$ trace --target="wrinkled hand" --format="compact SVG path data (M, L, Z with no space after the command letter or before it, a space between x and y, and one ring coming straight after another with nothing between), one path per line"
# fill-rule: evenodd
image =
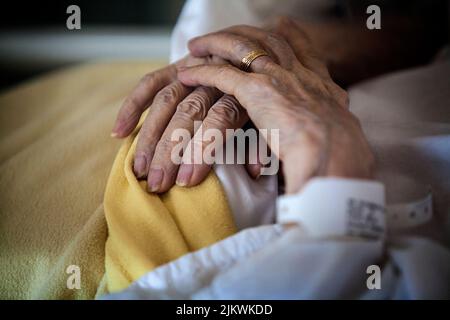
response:
M189 66L210 63L226 63L220 59L201 58L189 56L173 64L144 76L138 85L127 98L120 109L112 134L113 137L123 138L132 133L145 110L150 109L139 133L133 165L134 174L140 179L147 178L149 191L156 192L165 192L176 182L181 185L192 186L204 180L212 167L205 164L195 165L195 170L184 170L179 173L179 166L171 162L170 155L173 147L177 142L170 139L175 129L187 129L192 135L195 129L193 123L198 120L203 120L203 129L212 128L219 129L222 133L226 129L234 129L242 127L248 120L246 112L232 96L226 95L214 89L202 87L194 89L186 87L177 81L176 68L182 66ZM245 166L250 176L256 178L261 174L261 165L258 158L256 163L248 160ZM286 31L283 24L283 19L279 19L272 31L280 34ZM301 45L300 41L289 44L294 47ZM209 142L203 142L205 148ZM247 153L246 160L250 159Z
M230 65L203 65L179 68L178 79L187 86L203 86L214 87L227 94L233 95L246 110L250 118L258 128L280 129L279 150L277 156L282 159L287 193L297 192L312 176L335 176L366 179L372 177L374 161L372 153L358 121L348 110L348 97L346 92L333 82L324 63L320 60L305 33L289 20L284 20L285 26L290 32L283 37L257 28L246 26L234 27L190 40L189 47L192 55L197 57L216 56L229 61L235 66L239 66L241 59L255 49L265 49L271 55L257 58L251 65L251 73L246 73ZM293 50L288 43L296 43ZM270 146L274 141L267 141Z
M227 129L234 129L242 127L248 120L247 114L233 96L225 95L216 89L199 86L195 88L186 87L177 80L176 67L213 63L220 63L221 59L201 58L196 58L189 56L164 68L146 75L125 101L119 112L112 134L113 137L122 138L132 133L138 123L143 111L149 109L139 133L133 168L136 176L141 179L147 178L149 192L164 192L174 185L176 180L178 184L189 186L196 185L205 179L211 169L210 165L204 164L195 165L195 172L178 171L179 166L171 161L171 151L178 141L171 141L171 135L174 130L183 128L194 134L194 121L203 121L202 125L204 129L211 128L218 129L223 132ZM249 164L245 167L251 176L256 177L259 173L260 168L259 164Z

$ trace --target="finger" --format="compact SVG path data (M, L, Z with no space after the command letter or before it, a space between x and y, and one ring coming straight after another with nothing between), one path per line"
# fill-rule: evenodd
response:
M262 165L259 158L259 138L257 134L256 136L256 141L253 143L249 140L247 145L245 149L245 167L247 172L253 179L257 179L261 175L261 171ZM246 130L255 130L254 128L250 128Z
M258 179L261 174L261 168L263 167L260 161L259 156L259 134L254 135L256 139L252 143L251 139L246 139L245 154L245 162L244 166L246 170L250 177L254 179ZM256 127L250 119L242 128L245 133L248 130L256 130ZM242 152L239 149L239 144L236 144L236 153ZM237 158L240 159L240 155L237 155ZM239 164L239 161L235 162Z
M274 106L282 106L286 104L286 98L276 87L277 78L272 77L268 75L249 73L244 72L230 65L225 65L221 66L197 66L179 70L178 77L180 81L189 86L196 86L200 85L214 87L225 93L235 96L238 101L246 110L250 118L259 129L275 129L279 130L278 124L286 120L273 119L281 114ZM272 141L265 136L266 143L272 148ZM288 71L283 71L287 74L281 76L289 77L294 76ZM280 151L275 151L275 155L280 158ZM289 119L289 114L284 115Z
M308 35L296 21L286 17L281 17L277 19L276 28L277 32L284 37L293 49L296 55L303 63L305 67L319 75L322 79L327 80L326 84L332 96L334 96L339 101L339 105L348 108L349 104L348 93L340 87L332 80L327 66L325 62L318 52Z
M203 57L201 56L215 55L231 62L234 66L239 67L243 58L253 51L265 49L260 44L245 37L238 35L225 32L215 32L207 35L192 39L188 44L191 55ZM267 73L273 72L277 65L269 56L260 56L253 61L250 66L250 70L254 72Z
M245 110L233 96L225 95L212 106L202 124L201 129L199 129L187 147L188 152L184 154L182 163L179 169L176 182L181 186L193 186L199 184L206 178L211 169L212 165L218 157L223 157L222 152L227 139L227 129L235 129L240 128L249 120Z
M241 105L249 112L256 108L261 109L271 100L272 105L275 101L274 90L270 90L274 87L274 78L268 75L249 73L244 72L232 66L228 65L214 66L206 65L192 67L179 69L178 76L179 80L186 85L195 87L200 85L210 87L214 87L227 94L235 96Z
M275 154L269 147L270 144L278 143L272 137L267 135L262 132L258 132L255 136L255 142L248 145L245 150L246 154L245 158L246 164L245 166L248 173L252 178L257 179L264 174L273 174L275 167L272 167L273 162L275 159L274 157L278 150L277 148Z
M174 185L178 169L178 165L172 161L172 150L181 142L177 141L172 141L172 133L178 129L183 129L188 131L191 138L195 131L194 125L196 121L202 121L206 116L208 110L222 94L217 90L213 88L202 87L198 87L178 105L174 114L156 147L153 158L151 162L148 177L148 191L162 193L168 190ZM189 141L183 141L185 145Z
M246 25L241 25L237 26L233 26L226 29L224 31L244 37L256 41L262 45L266 51L270 52L270 54L279 65L286 69L291 70L297 67L301 66L301 64L298 60L294 52L285 39L281 36L275 33L269 32L260 28Z
M122 138L128 136L134 129L138 123L142 114L151 103L156 93L176 78L176 68L173 64L157 71L146 75L141 79L139 83L129 96L127 97L119 111L114 127L111 134L112 137Z
M252 75L244 72L234 67L227 65L222 65L218 66L214 65L200 65L202 66L197 66L185 68L180 68L178 71L178 79L185 85L194 87L199 86L214 87L227 94L233 95L242 103L239 98L242 93L249 85L253 79Z
M323 77L329 78L330 76L327 67L317 51L314 47L311 40L307 34L298 26L296 22L289 18L285 17L280 17L276 24L276 32L286 39L286 40L292 48L296 56L306 68L317 73Z
M147 175L151 161L153 157L156 146L175 111L177 106L177 105L193 90L183 85L180 81L175 81L164 88L157 93L142 126L139 133L135 154L133 170L137 178L145 178Z
M245 166L245 168L250 177L254 178L252 179L257 179L260 177L261 173L262 165L259 163L255 164L251 164L247 163Z

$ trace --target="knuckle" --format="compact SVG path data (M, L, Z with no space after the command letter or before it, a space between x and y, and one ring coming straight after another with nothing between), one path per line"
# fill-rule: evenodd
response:
M290 31L294 22L290 17L283 15L276 17L273 23L273 31L282 36L286 36Z
M225 109L232 110L237 112L243 110L242 106L239 103L234 97L230 96L224 96L223 98L219 100L218 105L224 108Z
M177 113L182 116L186 116L190 119L198 120L196 119L203 119L205 115L206 105L208 102L203 96L199 94L195 94L188 99L180 103L177 107Z
M292 23L292 19L288 16L284 15L281 15L276 18L275 25L280 28L281 28L285 27L291 23Z
M270 56L266 57L262 57L258 59L259 67L260 68L266 72L267 74L271 74L271 73L276 71L276 70L279 66L282 60L283 59L279 57L282 55L272 52ZM291 61L287 59L284 60L287 60L282 63L286 64L287 61Z
M339 87L337 87L337 92L338 98L340 102L341 106L342 106L346 109L350 108L349 107L350 102L350 98L348 92L345 90Z
M223 65L221 65L217 67L217 70L215 79L216 79L214 84L217 88L218 87L220 86L219 79L225 79L230 78L230 77L232 74L233 68L231 65L227 64Z
M131 96L130 96L126 98L125 102L120 114L122 118L127 119L134 119L140 116L141 112L141 107L139 103L136 98L137 97Z
M180 94L178 86L174 85L170 85L160 90L162 91L159 91L155 98L159 101L165 104L171 104L176 103L176 102L179 98Z
M208 118L210 118L210 121L217 123L224 123L228 126L238 123L242 117L245 112L238 102L231 98L223 98L218 103L213 106L208 114Z
M147 161L151 161L153 157L153 155L154 147L141 142L140 144L139 141L136 147L135 158L139 155L145 156L147 160Z
M329 88L328 92L335 98L339 106L345 108L343 109L347 109L349 108L350 98L348 92L336 84L332 82L331 84L327 85L327 88Z
M138 146L154 146L157 144L157 140L155 132L152 125L147 121L146 121L142 127L139 133L138 142Z
M293 84L298 84L298 80L297 75L295 72L289 71L287 72L286 72L284 76L285 76L288 83Z
M265 74L259 74L255 75L253 83L256 89L260 91L263 90L268 92L272 92L274 88L274 84L276 80L275 78L269 75Z
M192 139L190 142L190 148L193 150L203 150L203 149L207 144L208 146L209 141L208 141L201 139ZM201 160L200 157L199 160Z
M217 71L218 74L225 76L228 74L232 67L230 65L226 64L218 66Z
M272 32L270 32L265 35L265 42L266 42L270 45L287 45L287 43L285 39L280 35L276 33Z
M255 48L255 44L250 40L246 39L237 39L233 41L233 48L240 54L246 53L253 48Z
M164 135L157 144L156 146L155 153L155 159L163 159L168 155L170 155L174 145L177 142L172 141L170 135Z
M155 75L152 71L152 73L148 73L143 76L140 81L140 85L146 86L147 85L155 80Z
M340 88L341 92L339 95L340 105L346 109L348 109L349 108L350 100L348 93L345 90L341 89Z
M211 102L216 96L218 92L215 88L201 86L201 87L196 88L194 92L193 92L191 96L193 96L203 101L205 105Z

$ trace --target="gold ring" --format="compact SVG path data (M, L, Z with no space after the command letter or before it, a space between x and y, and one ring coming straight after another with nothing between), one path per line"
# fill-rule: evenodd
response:
M264 56L269 56L269 55L266 51L259 49L258 50L254 50L249 53L241 60L240 69L244 71L248 71L253 61L259 57Z

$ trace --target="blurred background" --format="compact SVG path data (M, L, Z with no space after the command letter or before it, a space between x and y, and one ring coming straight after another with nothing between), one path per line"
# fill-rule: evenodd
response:
M32 1L8 0L1 3L0 14L0 90L4 90L24 80L50 70L76 63L99 60L130 60L149 59L167 61L169 56L171 32L186 0L46 0ZM450 9L449 0L277 0L277 6L282 7L282 2L293 2L298 5L301 20L311 19L315 15L330 18L330 16L348 21L367 17L365 10L369 4L377 4L383 7L382 19L391 14L395 14L414 22L415 28L410 36L417 43L427 43L431 50L442 45L442 41L448 41L449 37L450 23L448 19ZM71 15L65 12L70 5L78 5L81 10L81 30L68 30L66 26L67 18ZM417 49L407 53L406 58L425 50L421 44ZM262 8L271 1L265 0L245 0L257 3ZM274 14L269 10L266 14L270 16ZM283 14L297 13L291 10Z
M0 91L21 81L49 70L71 64L89 60L122 59L156 59L167 60L170 46L170 34L185 0L98 0L94 1L86 0L42 0L38 1L12 1L2 2L0 12ZM66 13L67 6L77 4L81 10L81 30L67 30L66 21L70 14Z

